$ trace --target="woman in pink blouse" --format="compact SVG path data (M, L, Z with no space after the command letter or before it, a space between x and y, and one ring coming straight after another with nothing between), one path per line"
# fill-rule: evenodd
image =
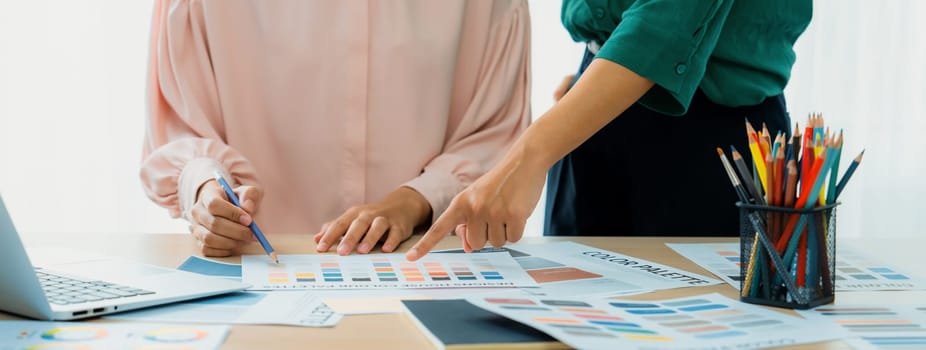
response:
M529 124L529 17L525 0L471 1L400 0L284 1L165 0L156 2L151 39L147 128L140 176L148 196L175 216L187 218L205 256L228 256L253 239L246 225L256 219L268 234L316 233L317 251L327 251L336 244L338 254L367 253L382 240L382 251L391 252L418 227L428 225L445 210L454 196L488 169ZM211 176L217 170L235 186L244 210L231 205Z

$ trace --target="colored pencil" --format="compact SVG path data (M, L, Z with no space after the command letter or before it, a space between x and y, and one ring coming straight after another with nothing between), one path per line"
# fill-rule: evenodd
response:
M837 151L835 155L834 163L830 174L828 185L826 189L827 195L825 203L830 204L834 202L836 197L837 179L838 172L839 168L839 163L841 158L841 154L843 141L843 133L841 129L839 135L835 143L834 147L836 147Z
M836 192L833 200L838 199L838 198L844 189L849 180L854 173L856 169L859 165L866 150L862 150L861 152L853 161L849 166L836 187Z
M733 145L730 145L731 151L734 164L744 186L748 191L751 197L757 204L766 205L762 195L757 188L756 184L753 180L742 156Z
M748 120L746 120L747 134L749 138L749 147L753 162L757 170L756 173L757 173L764 192L767 191L767 187L765 163L765 159L764 154L761 150L758 136Z

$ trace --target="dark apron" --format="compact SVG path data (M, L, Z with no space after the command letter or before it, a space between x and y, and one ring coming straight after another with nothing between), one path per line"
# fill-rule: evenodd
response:
M682 116L665 115L635 104L552 167L549 172L543 235L621 236L737 236L739 232L739 218L735 204L737 197L717 155L716 147L722 147L729 158L729 145L734 145L750 165L751 161L743 119L747 117L759 131L765 122L773 137L780 130L790 133L790 123L783 95L773 96L754 106L729 107L713 103L699 90L695 95L687 113ZM580 76L595 57L587 50L579 71Z

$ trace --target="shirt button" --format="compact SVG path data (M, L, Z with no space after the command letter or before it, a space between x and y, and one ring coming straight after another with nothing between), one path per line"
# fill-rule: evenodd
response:
M596 8L594 11L594 14L595 18L599 19L603 19L605 15L605 13L604 9L600 8Z
M680 75L684 74L687 70L687 65L683 63L678 63L675 68L675 72L679 75Z

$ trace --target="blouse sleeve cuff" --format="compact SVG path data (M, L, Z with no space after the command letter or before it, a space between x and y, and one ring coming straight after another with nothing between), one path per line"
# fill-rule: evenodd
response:
M234 180L217 160L206 157L199 157L192 159L186 163L181 172L178 181L178 190L179 202L183 217L189 220L191 219L190 212L195 204L197 192L202 185L214 177L214 172L217 171L221 173L225 179ZM231 186L236 186L232 182Z
M465 186L456 176L450 173L435 171L426 171L418 177L407 182L404 185L420 193L428 202L432 208L431 225L448 208L450 203L456 194L463 190Z

